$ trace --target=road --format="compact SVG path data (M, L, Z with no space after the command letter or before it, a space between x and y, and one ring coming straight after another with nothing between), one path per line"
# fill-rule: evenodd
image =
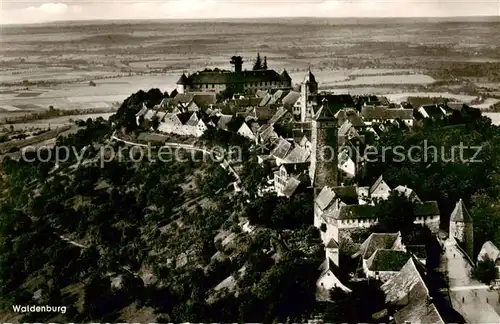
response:
M442 264L447 270L449 282L449 292L453 308L459 312L468 323L495 324L500 323L500 305L498 292L489 290L489 287L470 277L470 272L472 267L452 240L445 241L445 251L442 260Z

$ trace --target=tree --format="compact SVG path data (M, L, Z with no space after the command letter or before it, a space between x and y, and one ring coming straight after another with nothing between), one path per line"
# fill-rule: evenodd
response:
M260 54L261 53L258 53L253 68L254 71L258 70L262 70L263 66L262 68L262 60Z
M472 276L476 279L486 284L489 284L498 277L498 269L494 261L489 259L489 258L484 259L486 260L480 261L479 261L472 271Z
M414 204L406 198L402 193L392 191L387 200L383 200L376 204L374 214L374 218L378 218L379 222L378 227L384 232L396 232L400 231L404 234L408 234L412 232L414 227L413 222L415 218L414 211Z
M267 55L266 57L265 55L263 64L262 68L263 70L267 70L268 69L267 60Z

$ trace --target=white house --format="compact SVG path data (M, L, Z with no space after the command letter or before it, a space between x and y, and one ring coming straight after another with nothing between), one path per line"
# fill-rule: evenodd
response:
M483 245L478 255L477 259L478 263L480 261L489 260L494 261L500 273L500 250L490 241L486 241Z
M252 141L256 141L257 139L256 135L254 133L251 128L250 128L246 122L243 122L243 123L239 129L238 128L237 134L249 139Z
M370 188L369 193L370 198L373 199L384 199L384 200L388 199L389 195L390 195L391 189L388 185L384 180L382 175L381 175Z
M330 292L334 289L340 289L347 293L352 293L351 289L342 284L342 283L337 277L334 272L336 268L336 265L330 259L326 259L320 267L319 269L321 273L316 283L316 294L317 300L329 300L330 296Z
M207 127L203 120L199 118L196 112L191 113L193 114L188 113L176 114L170 113L166 114L164 120L159 124L158 131L162 133L170 133L179 135L200 137L207 129Z

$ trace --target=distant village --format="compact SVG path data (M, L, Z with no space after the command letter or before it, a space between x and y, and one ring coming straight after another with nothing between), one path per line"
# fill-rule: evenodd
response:
M378 202L388 199L392 191L405 196L414 203L414 224L427 227L444 249L444 254L460 257L473 263L478 259L490 258L500 266L500 251L490 242L486 242L477 259L473 254L473 224L464 202L459 199L450 218L448 234L440 231L441 213L436 201L422 201L416 192L404 184L390 185L382 175L370 186L364 187L356 185L354 178L366 171L367 159L363 154L364 148L375 143L390 123L410 128L427 119L442 119L468 107L459 101L417 106L410 102L392 103L385 97L372 95L354 96L320 91L318 81L311 69L306 73L300 85L294 86L286 70L278 72L267 67L267 58L261 59L260 54L252 71L242 70L243 59L237 55L230 59L234 71L208 70L180 75L174 95L164 99L159 105L149 108L146 102L136 116L136 122L156 133L200 137L211 127L229 131L228 124L238 122L236 132L256 145L268 148L258 156L259 164L271 166L273 173L268 175L268 186L261 188L261 193L273 192L278 196L289 198L305 190L314 190L314 217L311 221L320 232L325 248L325 260L321 267L322 272L317 281L317 300L328 300L331 291L337 288L350 293L349 284L338 279L337 270L343 267L339 259L339 250L344 243L352 241L351 234L360 229L367 230L378 223L373 211ZM380 316L388 315L397 323L445 323L439 310L433 303L425 278L426 251L424 246L405 246L402 241L402 234L398 233L371 233L351 257L359 260L359 277L381 281L389 311ZM325 161L322 155L324 147L334 134L335 156L332 161Z

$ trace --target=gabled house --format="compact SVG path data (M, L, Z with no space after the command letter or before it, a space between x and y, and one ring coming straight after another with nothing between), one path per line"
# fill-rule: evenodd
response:
M447 116L447 113L445 109L438 105L423 105L418 109L418 113L424 118L428 118L436 120L440 120L443 119Z
M308 179L307 173L308 169L308 163L304 163L302 164L282 164L278 170L274 174L274 182L275 190L278 196L285 196L289 198L293 195L301 183L307 183Z
M372 257L376 250L381 249L400 250L405 251L405 247L402 242L402 236L400 232L395 233L372 233L361 245L358 252L351 256L354 258L361 257L362 260L367 260Z
M255 142L257 141L257 137L256 135L250 126L245 122L244 121L236 133Z
M423 279L421 272L421 268L416 261L410 258L397 274L383 284L381 288L385 295L386 303L393 317L396 324L446 324L433 302L428 289Z
M388 199L389 195L390 195L391 189L388 185L384 180L382 175L381 175L370 188L369 191L369 197L372 199Z
M314 207L314 227L320 228L323 223L324 225L326 221L323 216L339 211L342 206L359 204L358 203L357 187L353 186L349 186L331 187L325 186L315 198ZM325 242L329 240L329 238L324 240Z
M402 250L384 249L377 249L369 259L363 261L363 270L367 278L371 278L385 282L391 278L398 274L398 273L407 262L411 258L409 254Z
M347 148L344 148L343 150L339 152L338 157L338 168L342 173L342 177L346 179L351 179L355 177L356 175L356 164L352 156L351 158L352 151Z
M316 283L316 296L318 301L324 301L329 300L330 296L330 292L335 289L340 289L347 293L353 292L349 288L342 284L342 283L335 274L335 273L338 268L331 259L327 258L321 265L318 270L322 271Z
M477 260L478 262L488 260L490 260L494 262L499 272L500 272L500 250L490 241L486 241L483 245L478 255Z
M182 114L167 113L163 119L159 124L158 131L162 133L170 133L179 135L201 137L206 130L208 128L201 118L199 118L196 112L191 113L180 113Z

